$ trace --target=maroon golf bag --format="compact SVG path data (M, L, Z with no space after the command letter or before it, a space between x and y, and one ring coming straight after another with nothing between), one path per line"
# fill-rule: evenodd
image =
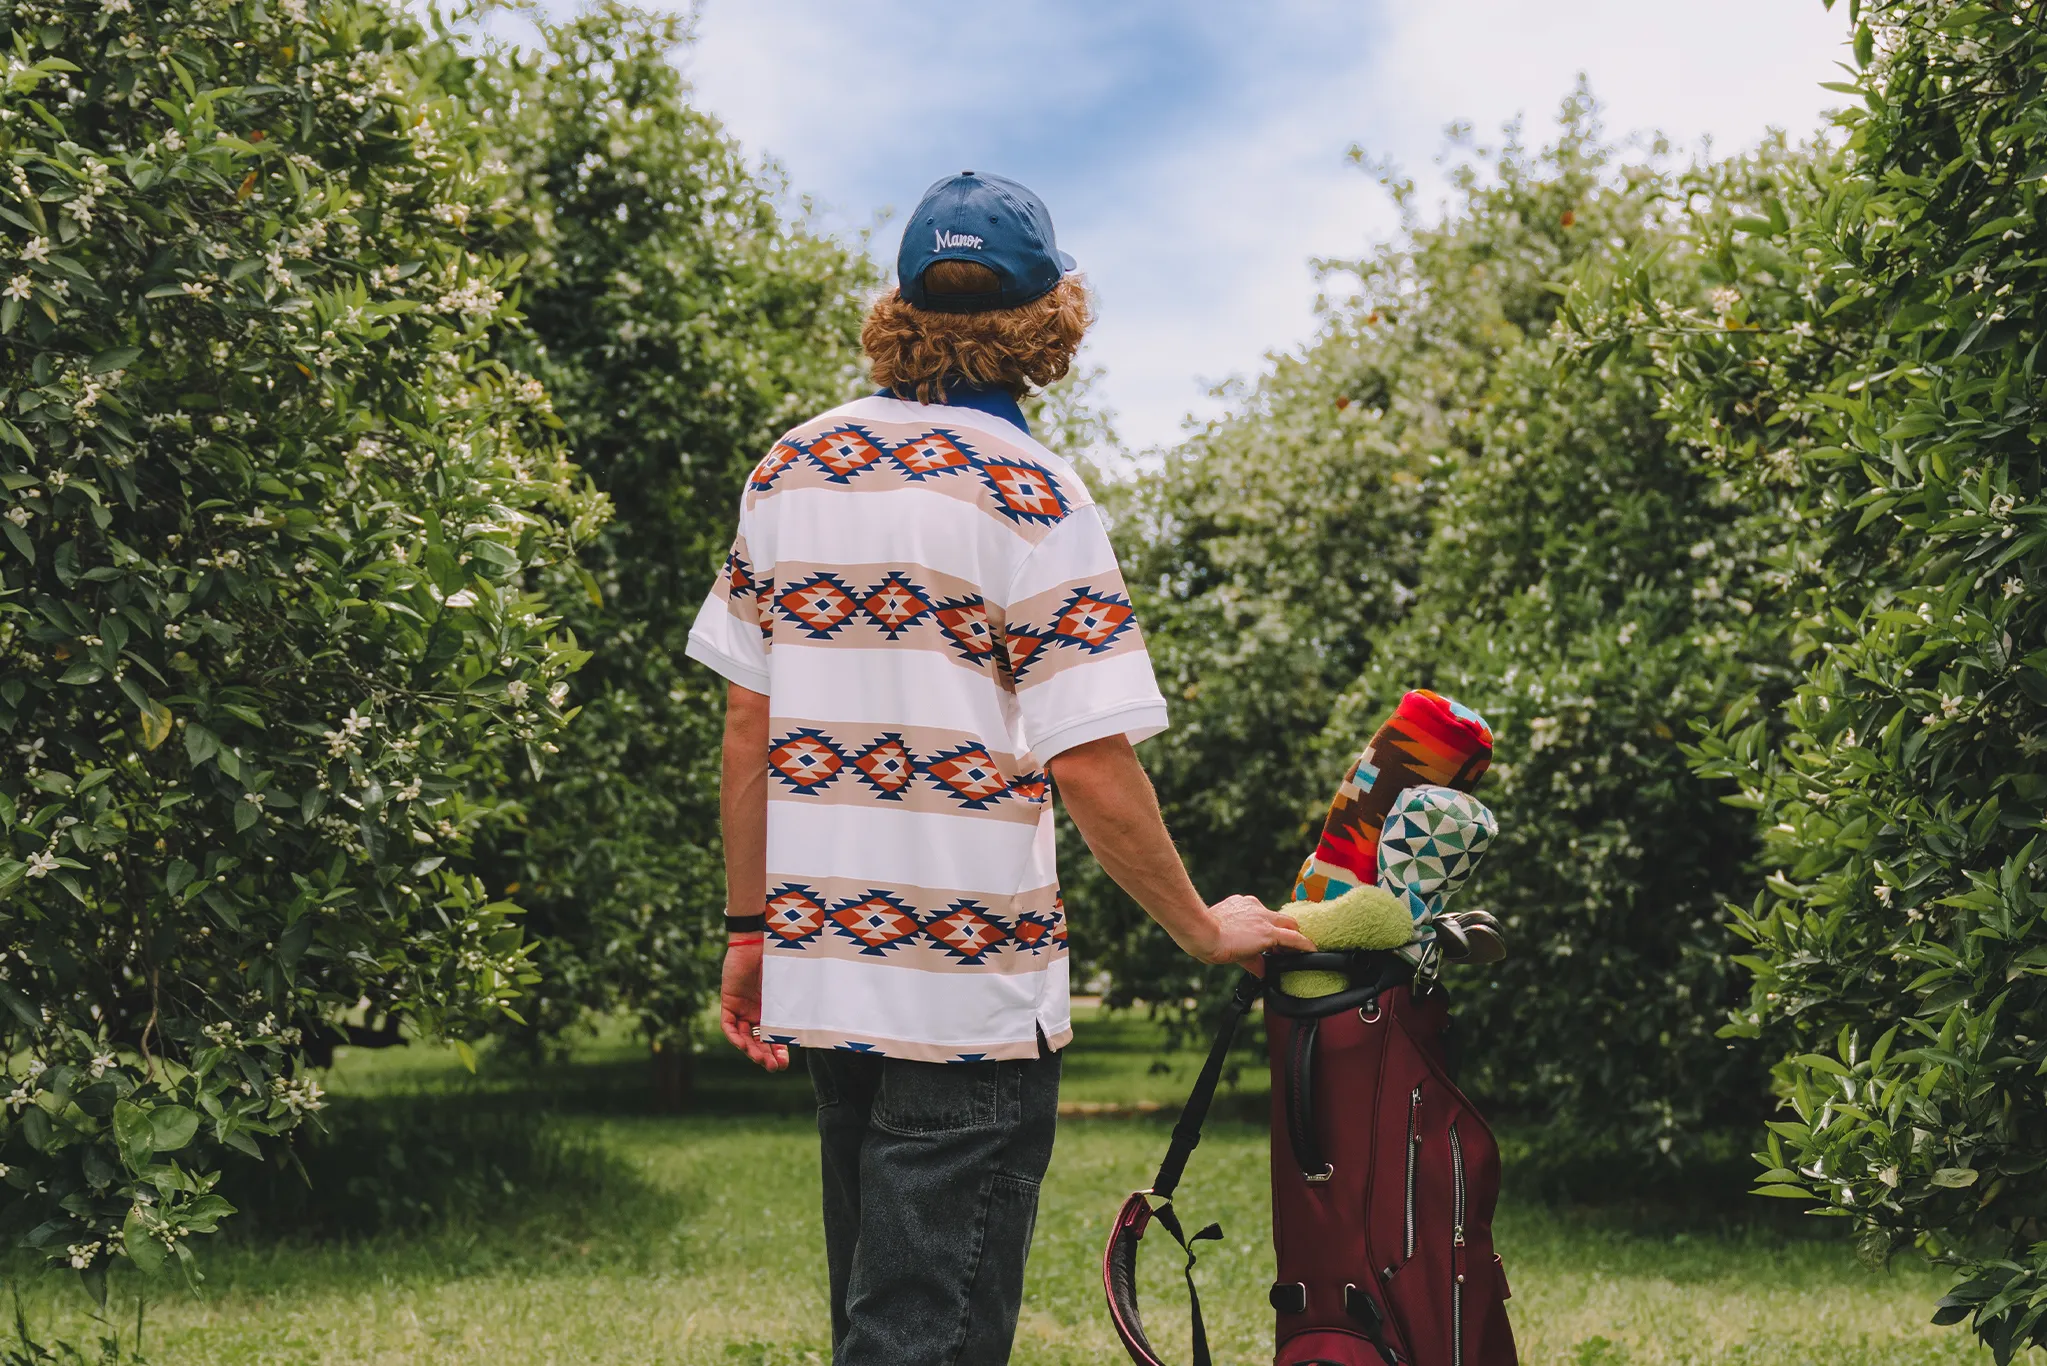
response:
M1166 1366L1145 1336L1136 1300L1136 1260L1139 1243L1155 1222L1182 1247L1193 1315L1193 1366L1213 1366L1193 1274L1196 1241L1223 1236L1213 1223L1188 1236L1172 1197L1196 1144L1239 1022L1260 995L1265 997L1272 1076L1273 1212L1278 1275L1269 1295L1277 1316L1275 1366L1513 1366L1517 1358L1504 1304L1509 1289L1490 1234L1500 1175L1498 1149L1486 1124L1450 1077L1444 1045L1450 1022L1441 987L1414 988L1411 966L1393 953L1359 951L1270 956L1265 980L1247 974L1238 987L1153 1184L1125 1201L1104 1254L1104 1284L1115 1328L1137 1366ZM1332 996L1289 997L1277 986L1283 969L1343 971L1350 985Z

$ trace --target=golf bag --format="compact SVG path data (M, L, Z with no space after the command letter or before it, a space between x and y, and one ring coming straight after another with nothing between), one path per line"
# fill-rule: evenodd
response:
M1274 1366L1515 1366L1516 1352L1505 1308L1508 1286L1490 1234L1500 1177L1499 1152L1489 1128L1453 1080L1447 998L1434 977L1440 961L1488 962L1504 951L1497 922L1483 912L1451 913L1444 900L1466 879L1493 832L1491 813L1466 797L1491 760L1492 734L1477 715L1431 692L1409 693L1341 783L1317 849L1301 870L1295 901L1326 903L1365 883L1402 896L1414 916L1413 940L1398 948L1267 955L1264 979L1247 973L1238 985L1152 1185L1124 1202L1104 1253L1104 1285L1114 1327L1137 1366L1166 1366L1146 1337L1137 1303L1136 1251L1152 1223L1164 1229L1183 1250L1193 1324L1193 1366L1213 1366L1193 1273L1196 1242L1223 1236L1213 1223L1189 1236L1172 1201L1218 1085L1239 1022L1261 995L1265 1001L1272 1094L1271 1153L1274 1240L1278 1271L1269 1299L1277 1315Z
M1490 1234L1501 1171L1492 1132L1448 1074L1444 1045L1450 1022L1442 990L1412 986L1410 965L1381 952L1270 956L1269 981L1281 968L1346 971L1354 985L1331 997L1293 998L1247 974L1239 986L1153 1184L1125 1201L1104 1253L1104 1285L1115 1329L1137 1366L1167 1366L1147 1339L1136 1299L1136 1257L1143 1235L1156 1222L1183 1248L1193 1322L1193 1366L1213 1366L1193 1273L1196 1242L1223 1236L1214 1223L1189 1236L1172 1199L1199 1136L1240 1019L1263 993L1273 1078L1272 1189L1278 1276L1269 1294L1277 1319L1275 1366L1513 1366L1517 1358L1504 1303L1510 1291Z

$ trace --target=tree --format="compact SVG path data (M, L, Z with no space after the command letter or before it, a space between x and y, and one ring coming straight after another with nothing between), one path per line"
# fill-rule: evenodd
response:
M1613 169L1583 113L1538 166L1500 172L1521 218L1593 240L1521 323L1522 341L1504 350L1470 418L1478 449L1447 471L1413 604L1337 714L1330 749L1352 747L1406 687L1428 684L1480 710L1494 725L1500 749L1484 795L1500 817L1501 835L1463 897L1503 919L1512 951L1502 964L1448 973L1468 1051L1466 1086L1506 1113L1537 1121L1548 1157L1652 1169L1700 1161L1731 1124L1760 1121L1768 1106L1766 1067L1757 1041L1720 1037L1729 1012L1746 994L1724 903L1753 879L1758 839L1747 815L1722 803L1723 788L1692 774L1683 747L1699 718L1718 717L1735 698L1787 691L1783 598L1769 562L1782 537L1787 499L1769 482L1739 487L1707 444L1673 428L1657 356L1609 350L1573 357L1557 306L1573 279L1621 272L1668 307L1719 333L1758 324L1736 309L1741 286L1767 263L1726 253L1732 225L1807 182L1815 155L1772 139L1750 154L1673 170L1646 163Z
M2047 1248L2039 1225L2047 1190L2047 871L2039 838L2047 797L2036 756L2047 746L2047 531L2041 501L2039 172L2047 146L2037 115L2047 68L2047 34L2028 5L1850 0L1860 72L1846 89L1862 102L1840 116L1847 164L1810 219L1749 225L1807 266L1796 319L1731 360L1726 340L1683 337L1675 398L1714 422L1737 403L1750 427L1774 411L1811 435L1745 467L1749 479L1783 476L1796 486L1799 535L1785 549L1798 687L1780 707L1728 721L1699 750L1701 772L1734 782L1764 829L1770 878L1738 919L1756 981L1742 1027L1788 1026L1799 1050L1777 1069L1789 1111L1771 1124L1764 1188L1854 1220L1872 1261L1910 1243L1964 1271L1938 1321L1970 1319L2000 1360L2047 1339ZM1778 359L1786 351L1828 361L1804 381Z
M232 1211L210 1188L228 1150L257 1155L321 1103L303 1058L333 1021L362 1002L457 1039L503 1013L532 976L515 909L461 869L470 833L489 807L477 787L506 754L548 750L577 652L524 582L596 525L603 500L575 486L539 384L488 357L491 332L511 317L512 265L468 246L476 226L502 212L503 175L474 157L474 123L438 79L451 56L414 21L368 0L69 3L3 0L0 37L12 52L0 114L0 301L0 733L0 1037L8 1091L0 1111L0 1221L99 1289L114 1255L154 1268Z
M656 1050L662 1093L672 1102L685 1084L692 1029L717 972L724 902L717 806L723 683L684 659L687 631L727 550L744 476L784 429L857 392L861 296L875 281L866 259L785 211L785 185L771 169L754 167L713 118L695 108L671 55L688 37L686 20L603 2L558 25L541 20L542 48L532 57L500 52L478 68L477 95L516 183L499 249L527 255L524 331L499 335L499 355L544 381L579 463L612 498L618 515L581 554L581 582L563 595L576 635L600 648L573 686L578 719L542 770L508 775L506 817L490 835L490 878L526 904L542 979L523 1014L541 1037L599 1010L628 1009Z
M1774 639L1747 630L1772 604L1755 583L1771 519L1671 432L1658 385L1627 362L1558 370L1560 305L1577 276L1643 260L1646 278L1703 310L1716 276L1711 224L1686 218L1685 204L1708 201L1721 220L1744 211L1799 158L1781 147L1731 162L1673 171L1659 157L1618 165L1583 89L1567 100L1558 141L1535 151L1518 138L1457 174L1458 200L1439 225L1408 224L1402 241L1355 265L1360 294L1333 307L1322 336L1298 356L1279 359L1237 412L1170 457L1164 477L1134 490L1123 524L1147 627L1175 708L1175 729L1149 747L1170 819L1204 886L1284 898L1341 769L1406 688L1433 685L1488 714L1500 736L1499 761L1482 794L1500 813L1503 838L1464 897L1507 921L1513 956L1500 966L1454 975L1471 1084L1489 1103L1541 1123L1553 1150L1653 1166L1700 1157L1703 1117L1763 1107L1756 1046L1714 1037L1738 995L1721 901L1755 855L1754 830L1688 770L1680 745L1694 716L1716 715L1731 697L1785 676ZM1161 951L1134 916L1089 888L1071 900L1117 935L1105 960L1121 996L1172 1002L1196 994L1198 977Z

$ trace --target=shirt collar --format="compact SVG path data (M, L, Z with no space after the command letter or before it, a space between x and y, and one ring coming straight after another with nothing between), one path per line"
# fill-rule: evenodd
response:
M982 412L1007 421L1029 436L1030 430L1018 401L1006 389L972 385L959 381L950 381L946 387L947 397L943 406L958 406ZM877 392L876 396L914 402L891 390L884 389Z

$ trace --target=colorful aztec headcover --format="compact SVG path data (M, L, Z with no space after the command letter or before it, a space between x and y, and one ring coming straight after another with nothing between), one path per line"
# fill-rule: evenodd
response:
M1376 883L1379 869L1378 847L1382 828L1397 797L1408 788L1433 785L1470 793L1491 762L1493 739L1489 726L1476 712L1429 690L1410 691L1365 748L1337 790L1316 850L1302 866L1292 900L1323 901L1337 896L1357 885Z

